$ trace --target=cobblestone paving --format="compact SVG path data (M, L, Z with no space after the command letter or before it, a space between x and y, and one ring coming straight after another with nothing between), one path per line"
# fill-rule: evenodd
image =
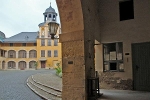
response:
M26 84L26 82L27 78L33 74L40 73L47 73L52 72L53 74L53 71L51 70L19 70L21 71L17 70L19 71L0 71L0 100L42 100L41 98L32 91L30 90Z

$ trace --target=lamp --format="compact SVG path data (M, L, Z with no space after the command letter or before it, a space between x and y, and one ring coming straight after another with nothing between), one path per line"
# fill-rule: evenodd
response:
M56 38L54 36L56 35L59 24L55 22L49 22L48 24L49 32L50 36L51 34L51 39L52 39Z

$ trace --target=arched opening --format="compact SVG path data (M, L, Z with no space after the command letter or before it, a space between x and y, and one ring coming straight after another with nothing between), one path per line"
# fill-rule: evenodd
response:
M5 69L5 61L2 61L2 69Z
M36 61L30 61L29 64L29 68L31 69L35 69L36 66L35 65Z
M37 51L35 50L30 50L29 53L29 58L36 58L37 56Z
M8 69L16 69L16 63L13 61L9 61L8 64Z
M18 65L19 65L18 68L22 70L26 69L27 68L26 63L25 61L20 61Z
M99 22L97 6L97 0L87 0L89 1L83 0L56 0L59 12L61 24L62 34L60 34L60 41L62 44L62 53L63 80L63 88L62 99L64 100L69 99L74 99L78 98L80 100L85 100L89 99L87 96L87 91L89 88L87 85L88 81L86 80L91 77L95 77L94 56L94 47L95 35L99 30ZM69 92L73 90L78 90L75 92ZM72 66L72 70L70 70L70 66ZM65 80L69 81L67 82L67 84ZM67 96L69 95L73 95L71 96ZM76 98L71 97L73 96ZM69 80L72 79L71 81Z
M16 58L16 51L12 50L9 50L8 53L8 58Z
M18 58L26 58L26 51L24 50L20 50L18 54Z

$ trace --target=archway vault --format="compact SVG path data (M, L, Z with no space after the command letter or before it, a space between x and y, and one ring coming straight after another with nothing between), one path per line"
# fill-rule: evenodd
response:
M83 40L83 32L84 28L83 17L81 6L81 4L80 0L56 0L60 16L61 26L61 30L63 34L61 36L60 41L66 42L64 41L80 40L78 39ZM67 34L68 33L70 34Z
M86 100L88 99L87 88L87 78L96 76L95 75L94 60L94 44L95 36L98 31L99 27L98 15L97 4L97 0L56 0L60 16L61 25L62 27L61 29L62 33L60 36L60 41L62 44L62 57L63 77L63 87L62 100Z

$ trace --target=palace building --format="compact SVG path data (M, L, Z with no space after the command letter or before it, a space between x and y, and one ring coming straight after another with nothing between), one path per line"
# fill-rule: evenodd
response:
M44 22L43 22L38 25L39 27L39 31L37 32L22 32L15 35L11 37L7 38L5 38L5 34L2 32L0 32L0 69L22 69L20 70L27 69L33 69L38 68L36 69L45 68L53 68L57 67L56 63L61 63L61 45L59 42L60 26L58 29L54 39L51 39L51 37L49 33L48 24L50 22L57 22L57 14L50 4L50 7L46 9L44 13L43 12L44 18Z

